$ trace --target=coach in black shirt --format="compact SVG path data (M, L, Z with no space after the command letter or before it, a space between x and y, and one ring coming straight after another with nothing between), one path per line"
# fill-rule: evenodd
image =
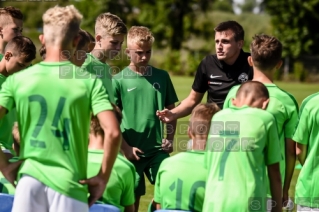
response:
M234 86L253 79L253 69L248 63L247 59L250 53L245 53L242 49L244 41L244 31L241 25L234 21L227 21L219 24L215 29L215 44L216 54L207 56L203 59L198 67L195 77L191 92L187 98L182 101L180 105L170 111L171 110L166 109L162 111L157 111L157 114L163 122L168 122L189 115L195 106L200 103L206 91L208 92L207 98L207 102L215 102L222 109L224 101L230 89Z

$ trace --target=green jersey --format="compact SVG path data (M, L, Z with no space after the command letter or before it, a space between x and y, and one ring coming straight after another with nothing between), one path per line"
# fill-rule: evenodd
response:
M154 201L161 204L161 208L166 209L172 209L187 210L197 212L201 212L204 200L207 172L203 165L204 157L204 152L198 151L188 151L186 152L182 152L166 159L161 164L155 182Z
M109 65L105 63L100 62L96 57L89 53L87 53L87 57L80 70L86 70L87 72L76 72L79 74L77 74L79 78L89 78L93 76L93 78L97 77L101 80L104 87L107 92L109 99L110 102L114 103L114 97L112 89L112 80L111 69ZM91 73L88 75L86 75L82 73Z
M285 178L286 163L285 156L285 138L292 138L295 129L297 124L298 118L298 105L295 99L292 95L287 92L282 90L274 84L265 84L269 92L270 100L266 110L272 114L273 114L276 120L277 128L279 134L280 148L283 159L280 163L280 171L283 183ZM234 86L228 94L224 103L224 108L233 107L231 100L233 98L235 98L239 86ZM268 186L268 196L271 196L270 191L270 186Z
M119 153L115 162L108 182L105 190L100 200L104 204L110 204L118 207L123 212L126 206L133 205L135 201L134 192L135 182L135 178L136 174L134 165L121 155ZM88 167L87 172L88 178L92 177L98 174L101 167L103 156L103 150L95 150L89 149L88 160Z
M319 97L319 92L309 96L302 102L300 109L300 115L298 124L294 135L293 140L304 145L307 145L307 154L305 162L302 168L298 177L295 192L295 200L296 204L313 208L318 207L319 187L318 176L319 178L319 163L318 159L319 155L319 135L318 131L319 127L319 109L318 105Z
M0 105L10 110L16 106L21 140L20 148L20 159L24 160L19 171L19 176L26 174L35 178L47 186L60 193L83 202L87 202L87 190L86 186L80 184L79 180L86 179L86 174L89 130L91 111L94 115L106 110L112 110L112 107L108 100L106 92L100 80L92 79L77 79L79 78L65 79L61 79L61 71L66 70L75 70L76 67L68 61L63 62L41 62L23 71L14 74L8 77L0 92Z
M121 128L125 141L131 146L141 149L145 153L139 156L145 157L152 156L161 149L161 147L163 136L163 125L156 115L156 110L162 110L167 106L171 105L178 101L177 96L169 75L166 71L152 67L143 75L138 74L127 67L119 73L113 77L113 87L115 102L121 109L123 114L123 118Z
M14 153L12 147L13 142L12 133L11 134L14 121L16 121L16 113L15 111L11 111L3 117L0 121L0 132L1 130L0 137L0 149L5 149L9 150L13 153ZM8 78L1 74L0 75L0 90L2 86L2 85L5 81ZM4 55L0 54L0 61L2 60L3 56Z
M205 161L204 163L207 168L208 173L203 211L225 211L240 212L253 210L262 211L266 210L265 206L267 194L267 185L266 166L277 163L282 159L279 146L279 141L276 124L273 115L266 111L259 109L245 106L240 108L234 108L224 109L213 116L211 127L206 148Z

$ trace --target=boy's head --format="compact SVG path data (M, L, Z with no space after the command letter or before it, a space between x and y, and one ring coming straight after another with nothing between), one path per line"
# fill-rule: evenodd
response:
M78 32L79 38L79 40L77 45L76 50L74 54L74 58L73 63L78 66L81 67L84 62L85 62L87 50L88 50L90 42L90 39L88 35L85 30L80 29L79 34Z
M94 48L95 44L95 40L94 36L87 31L85 29L85 31L87 34L90 40L90 42L88 48L87 53L90 53Z
M131 61L131 65L133 65L137 67L144 67L148 66L149 61L151 57L152 50L152 46L155 40L152 33L147 27L141 26L134 26L130 28L130 29L127 36L127 46L126 53L129 57Z
M23 26L23 15L19 9L9 6L10 7L0 8L0 38L6 43L10 41L13 38L22 34Z
M45 61L46 54L46 50L45 45L42 45L40 49L39 48L39 53L43 61L44 59Z
M20 152L20 135L19 131L18 124L19 123L15 122L13 128L12 128L13 144L13 148L16 153L17 156L19 156Z
M269 101L269 93L266 87L263 83L256 81L250 81L243 83L237 91L235 99L231 99L234 106L241 107L245 105L256 108L265 109L266 109Z
M91 134L95 136L99 136L98 135L103 137L104 136L104 132L99 123L99 121L97 117L95 116L91 116L90 133ZM111 103L114 112L118 122L121 124L122 118L123 117L122 114L121 110L115 104Z
M101 13L97 18L95 24L95 43L96 41L95 47L96 49L103 50L104 53L106 58L113 59L120 52L122 44L123 44L125 34L127 34L127 28L123 21L117 16L113 14L109 13Z
M282 45L280 41L274 37L272 36L261 34L263 35L254 35L253 40L250 45L251 56L248 57L248 60L249 64L257 68L258 70L267 72L272 70L276 68L280 68L282 62L281 58L282 54Z
M9 41L5 48L3 60L5 60L6 66L5 64L7 74L10 75L25 68L29 66L32 60L35 59L36 55L36 48L32 41L28 38L23 36L16 36L18 37L14 37L10 42Z
M65 50L72 50L68 53L71 57L73 54L78 42L78 33L80 29L80 24L82 19L82 15L79 12L73 5L71 5L64 7L56 6L47 10L42 16L43 22L43 35L40 39L42 44L46 46L46 49L53 47L58 48L62 47Z
M206 142L210 127L212 116L220 110L216 103L210 103L202 104L204 103L197 105L192 111L189 123L188 132L189 137L192 138L193 142L193 149L202 150L206 149L205 148Z

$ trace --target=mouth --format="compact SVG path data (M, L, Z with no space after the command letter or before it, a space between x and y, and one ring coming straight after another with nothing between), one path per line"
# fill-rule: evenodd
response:
M217 52L218 57L219 56L223 56L225 54L222 52Z

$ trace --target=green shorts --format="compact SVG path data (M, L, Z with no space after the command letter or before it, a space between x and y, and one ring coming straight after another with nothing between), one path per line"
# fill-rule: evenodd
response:
M159 169L161 162L165 159L169 157L169 154L163 151L159 151L159 152L154 155L155 156L147 157L140 157L140 160L136 161L131 161L134 165L137 173L139 176L139 181L137 186L135 190L135 195L137 196L141 196L145 195L146 191L146 187L145 183L144 172L147 177L150 183L154 185L157 173Z

